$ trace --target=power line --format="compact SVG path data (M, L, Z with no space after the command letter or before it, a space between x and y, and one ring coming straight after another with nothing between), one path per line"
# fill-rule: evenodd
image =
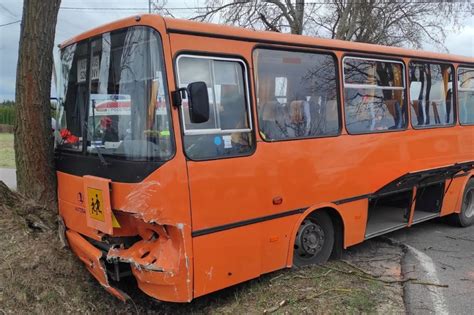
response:
M116 8L94 7L60 7L60 10L92 10L90 11L99 10L106 10L127 11L148 11L149 8L141 7L127 7L119 8L121 7ZM163 9L176 10L196 10L209 8L207 7L163 7ZM211 8L213 7L208 7Z
M99 10L104 10L113 11L111 10L120 11L132 11L136 10L147 11L148 9L149 8L140 7L142 8L137 7L133 8L134 7L122 8L115 8L95 7L60 7L60 10L92 10L90 11Z
M21 22L21 20L16 20L18 21L9 22L11 23L1 24L0 27L2 27L14 24Z
M60 7L60 10L75 10L98 11L148 11L152 8L148 7L118 7L114 8L108 7ZM169 10L196 10L213 9L217 9L221 6L197 6L195 7L164 7L160 9ZM414 4L440 4L440 0L408 0L403 2ZM334 5L334 3L330 1L320 1L318 2L315 1L311 2L306 2L305 5ZM248 2L236 2L235 5L252 5L252 3ZM446 4L452 4L464 1L454 1L452 2L446 2ZM359 2L355 1L352 3L359 4L366 4L366 2Z
M18 16L11 11L5 6L2 4L0 4L0 8L1 8L6 12L15 18L18 18Z

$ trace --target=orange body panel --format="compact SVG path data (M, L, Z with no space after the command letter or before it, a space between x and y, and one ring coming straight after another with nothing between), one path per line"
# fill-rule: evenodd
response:
M122 294L110 287L102 265L103 260L128 262L141 290L160 300L183 302L278 269L292 266L295 233L306 215L323 208L333 208L343 223L343 246L347 247L362 242L365 238L369 200L365 198L341 203L344 199L371 194L406 173L443 167L474 159L474 126L459 126L420 130L409 128L403 131L358 135L348 135L345 129L336 137L274 142L265 142L256 131L256 151L249 156L200 162L187 160L183 152L180 119L177 108L171 108L177 154L140 183L111 182L110 200L111 208L121 227L108 234L117 237L139 236L141 239L128 248L111 248L105 253L90 244L88 240L103 241L107 236L104 232L89 226L86 219L84 181L82 177L58 172L58 190L60 214L68 230L67 235L72 248L99 282L111 293L123 299ZM368 54L385 54L409 62L410 58L427 58L474 65L474 59L395 48L264 32L258 32L144 15L139 18L128 18L85 33L65 42L63 46L109 31L134 25L148 25L160 32L163 44L168 90L175 91L174 58L182 52L233 56L243 59L248 65L251 102L254 130L258 130L252 52L258 44L325 50L334 53L338 58L340 75L342 57L349 51ZM462 192L470 176L459 177L446 182L447 189L440 215L446 215L460 211ZM412 223L414 206L408 224Z

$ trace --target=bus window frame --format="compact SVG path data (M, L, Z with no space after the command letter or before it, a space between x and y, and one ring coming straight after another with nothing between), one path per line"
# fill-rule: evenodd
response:
M167 61L171 56L168 50L165 49L165 45L169 45L169 34L162 32L153 25L147 24L130 24L130 25L114 29L107 30L82 39L77 41L70 42L65 45L60 47L60 52L67 47L71 45L83 42L87 43L89 49L91 42L107 33L124 30L132 27L139 26L149 28L158 34L161 41L161 48L164 83L163 83L167 91L166 96L168 106L170 123L170 131L173 151L171 155L165 159L135 160L128 160L120 156L113 155L107 156L107 161L113 162L106 166L101 163L97 154L87 154L86 150L76 151L65 150L57 147L54 148L55 156L56 171L63 172L76 176L90 175L109 178L113 181L133 184L140 183L158 169L175 158L178 154L178 147L173 110L174 110L172 100L170 96L171 90L170 81L167 76L174 74L172 72L173 68L167 67ZM92 175L91 173L91 169L95 169ZM88 59L90 53L88 50Z
M355 136L361 135L376 134L390 133L397 132L404 132L410 130L411 124L409 121L411 117L409 109L408 98L409 97L407 83L407 66L402 56L397 57L392 55L385 55L382 57L378 57L378 55L368 55L357 53L353 53L349 52L343 54L340 60L341 64L341 71L342 95L343 103L342 105L344 117L344 127L348 135ZM344 67L344 62L346 58L377 61L395 63L401 64L403 68L402 73L404 88L381 88L381 90L387 89L394 90L400 90L404 91L404 97L407 111L405 117L407 121L404 128L395 129L391 129L372 131L357 133L350 132L347 128L347 123L345 115L345 98L344 96L346 84L345 82ZM353 84L353 85L361 88L374 87L376 88L378 86L358 84ZM385 59L387 58L393 58L391 59Z
M338 137L342 135L343 125L342 117L343 113L341 108L342 104L341 93L340 72L339 61L335 52L338 50L327 50L314 47L290 46L285 46L285 44L274 45L266 44L256 44L252 50L251 55L253 74L254 92L257 121L258 122L259 114L257 108L257 84L256 75L258 70L255 65L255 61L254 56L255 50L260 49L275 50L289 52L323 54L333 56L336 78L336 89L338 121L338 132L333 135L328 135L314 136L280 139L273 140L264 138L260 133L260 127L258 124L258 134L263 141L269 143L274 143L290 141L295 141Z
M251 93L251 85L247 83L246 88L247 88L246 97L250 111L249 113L250 117L249 121L250 125L254 127L249 131L253 142L252 149L248 154L209 158L197 159L189 157L186 151L184 141L184 122L182 118L181 113L183 110L182 106L172 106L178 109L178 125L180 129L181 143L181 148L187 161L200 162L220 160L249 157L255 153L257 149L257 142L255 130L256 123L253 113ZM223 58L224 60L235 59L244 64L244 69L247 73L244 73L245 81L250 82L251 76L249 69L251 69L245 57L235 54L228 54L220 52L216 52L193 50L184 49L176 51L172 57L172 67L174 72L173 76L176 89L179 87L178 68L178 58L182 55L188 55L194 57L196 56L207 57L211 59L216 58Z
M458 82L458 73L459 69L469 69L473 71L474 71L474 65L459 64L456 68L455 66L455 82L456 88L455 86L456 92L456 105L457 115L460 115L460 111L458 110L459 104L458 99L459 101L459 94L458 96L459 91ZM461 121L460 116L457 116L457 119L459 126L474 126L474 123L467 124L461 123Z
M88 66L87 73L87 103L89 103L91 86L90 73L90 66L92 50L91 44L93 41L101 39L104 34L115 32L121 32L134 27L142 27L150 29L156 33L160 39L161 53L162 58L161 63L163 67L163 84L166 92L165 94L169 118L172 152L168 158L160 160L155 158L144 160L129 160L122 156L112 155L107 155L107 160L127 161L132 163L157 163L161 164L173 160L177 153L177 146L176 137L174 131L174 124L172 112L173 108L172 98L170 96L171 91L168 79L168 71L166 63L166 53L164 47L164 42L165 40L169 41L169 38L164 39L163 36L159 30L153 26L148 24L142 24L138 25L130 25L102 32L72 43L60 48L61 53L66 47L83 42L87 43L87 62ZM81 156L86 156L99 159L98 155L87 151L87 145L83 146L82 151L66 151L59 148L55 148L55 151L61 151L61 153L69 153ZM89 141L85 136L87 136L87 130L83 130L83 140ZM90 108L87 105L85 111L85 116L88 117Z
M191 54L183 53L178 55L175 60L177 86L178 88L180 84L179 71L179 60L184 57L199 59L237 62L243 65L244 74L243 72L245 94L246 106L248 114L249 128L239 129L193 129L187 130L186 128L185 113L183 109L180 112L180 119L182 123L183 128L182 129L184 136L189 135L198 135L221 134L226 134L232 132L252 132L253 128L252 109L250 103L249 85L247 76L248 74L248 69L246 63L242 59L238 58L214 57L211 55L207 55ZM213 105L216 106L217 104Z
M421 127L413 125L412 120L411 109L409 105L408 112L410 113L409 122L410 125L413 130L422 130L442 128L449 128L457 126L459 121L458 117L458 113L457 106L458 108L457 91L457 76L457 70L454 62L442 61L435 59L430 59L410 58L407 63L407 69L409 69L412 62L426 63L442 65L448 65L452 68L453 78L452 82L453 84L453 94L452 92L453 102L454 106L452 106L453 110L453 124L435 125L430 125L425 127ZM408 70L407 72L407 81L411 86L411 82ZM411 97L410 88L407 88L408 96Z

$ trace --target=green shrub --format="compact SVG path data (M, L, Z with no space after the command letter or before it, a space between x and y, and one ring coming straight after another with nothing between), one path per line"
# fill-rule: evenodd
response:
M0 103L0 124L10 125L14 125L15 115L14 103L10 101L5 101L2 103Z

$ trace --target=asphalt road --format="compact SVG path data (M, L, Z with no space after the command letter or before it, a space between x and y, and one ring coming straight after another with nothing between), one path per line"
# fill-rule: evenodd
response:
M8 187L12 189L16 189L16 169L6 168L0 168L0 181L3 181Z
M405 286L405 304L409 313L414 314L474 314L474 226L463 228L451 226L441 220L436 220L419 224L407 229L400 230L387 235L387 237L407 246L405 255L402 264L402 272L406 278L416 278L420 281L431 283L436 283L449 286L443 287L419 284L408 282Z

